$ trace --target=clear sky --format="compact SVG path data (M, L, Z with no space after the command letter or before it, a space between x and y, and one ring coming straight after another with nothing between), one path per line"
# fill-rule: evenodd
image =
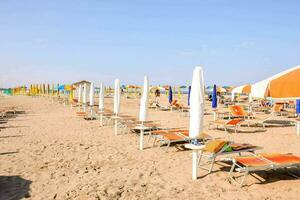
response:
M203 66L206 84L238 85L245 83L252 83L286 69L300 64L300 0L294 0L187 0L93 0L1 0L0 5L0 87L29 83L44 82L70 82L82 79L87 79L97 83L103 81L107 84L113 83L114 78L118 77L123 84L130 83L142 84L144 75L149 75L150 84L162 84L183 85L189 83L192 77L192 70L197 65Z

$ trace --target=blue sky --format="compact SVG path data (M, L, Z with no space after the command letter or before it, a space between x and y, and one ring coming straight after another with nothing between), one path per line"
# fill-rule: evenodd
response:
M195 0L134 0L130 1L122 0L94 0L53 0L49 1L37 0L11 0L7 1L3 0L0 4L0 81L0 87L39 82L70 82L82 79L87 79L97 83L103 81L107 84L112 84L115 77L119 77L122 83L133 83L142 84L144 74L148 75L151 84L161 84L184 85L189 83L192 77L192 70L197 65L203 66L206 84L235 85L247 83L252 83L286 69L300 64L300 14L299 10L300 1L268 0L211 0L207 1Z

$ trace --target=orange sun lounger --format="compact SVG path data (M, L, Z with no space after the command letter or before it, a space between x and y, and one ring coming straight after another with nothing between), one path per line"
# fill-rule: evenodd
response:
M253 118L253 117L252 113L249 113L245 111L243 107L235 105L231 106L229 106L230 113L230 117L239 118L249 118L247 119Z
M168 130L168 129L166 130L162 130L152 131L151 130L150 135L154 137L154 141L153 146L155 145L156 141L158 141L162 143L162 144L166 144L166 150L168 149L171 144L171 143L186 142L190 141L193 139L189 137L189 130L185 129L172 129ZM212 137L204 133L202 133L202 135L200 139L204 140L207 139L211 139Z
M241 185L242 186L244 185L245 179L248 174L251 173L258 171L281 169L287 169L294 167L300 167L300 157L292 154L269 153L264 153L262 154L257 154L250 156L244 156L232 158L233 163L231 169L229 173L228 179L231 180L235 181ZM235 168L238 172L243 173L243 174L241 182L238 182L232 175ZM297 178L299 178L299 177L295 175L290 173L292 175Z
M245 120L241 119L233 119L231 120L219 120L213 121L209 123L209 130L212 125L215 125L218 130L219 125L220 126L223 127L225 131L226 134L228 129L229 128L231 127L234 128L235 133L237 133L237 130L241 123L242 122Z

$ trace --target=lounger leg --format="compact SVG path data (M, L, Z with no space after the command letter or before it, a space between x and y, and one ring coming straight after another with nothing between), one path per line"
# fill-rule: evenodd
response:
M214 155L213 158L211 162L212 162L209 170L209 173L211 173L215 162L216 157Z
M201 161L203 153L204 152L200 151L198 161L198 167L201 163Z
M246 179L246 177L249 173L247 170L244 175L240 184L240 185L242 188Z
M153 148L155 146L156 142L156 138L155 136L153 143Z
M232 174L234 170L236 164L234 160L233 163L228 175L228 180L230 180L228 181L233 180Z

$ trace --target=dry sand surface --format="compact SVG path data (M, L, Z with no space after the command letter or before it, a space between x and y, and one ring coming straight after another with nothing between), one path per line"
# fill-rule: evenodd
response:
M208 175L203 171L199 170L199 178L196 182L191 180L191 152L179 150L173 146L166 153L160 147L152 147L152 143L145 143L146 149L142 151L138 150L138 137L134 134L125 134L114 136L112 127L99 127L99 121L87 121L75 115L76 109L42 98L36 98L20 96L0 98L1 106L16 105L18 109L26 112L8 120L8 123L1 123L0 140L0 199L105 199L260 199L300 199L300 181L290 177L283 173L268 172L260 173L263 181L261 182L249 175L247 179L247 186L242 188L225 181L230 165L216 165L214 172ZM268 128L268 132L246 133L231 134L231 138L238 142L245 142L263 146L265 152L273 152L294 153L300 155L300 137L296 135L294 126L285 128ZM151 119L160 120L162 125L166 127L187 127L189 118L183 116L177 112L169 112L150 110L149 115ZM121 112L137 116L139 99L122 99ZM209 134L215 137L224 136L224 131L218 130L208 130ZM112 108L112 99L105 99L106 106ZM211 121L211 116L205 115L205 122Z

